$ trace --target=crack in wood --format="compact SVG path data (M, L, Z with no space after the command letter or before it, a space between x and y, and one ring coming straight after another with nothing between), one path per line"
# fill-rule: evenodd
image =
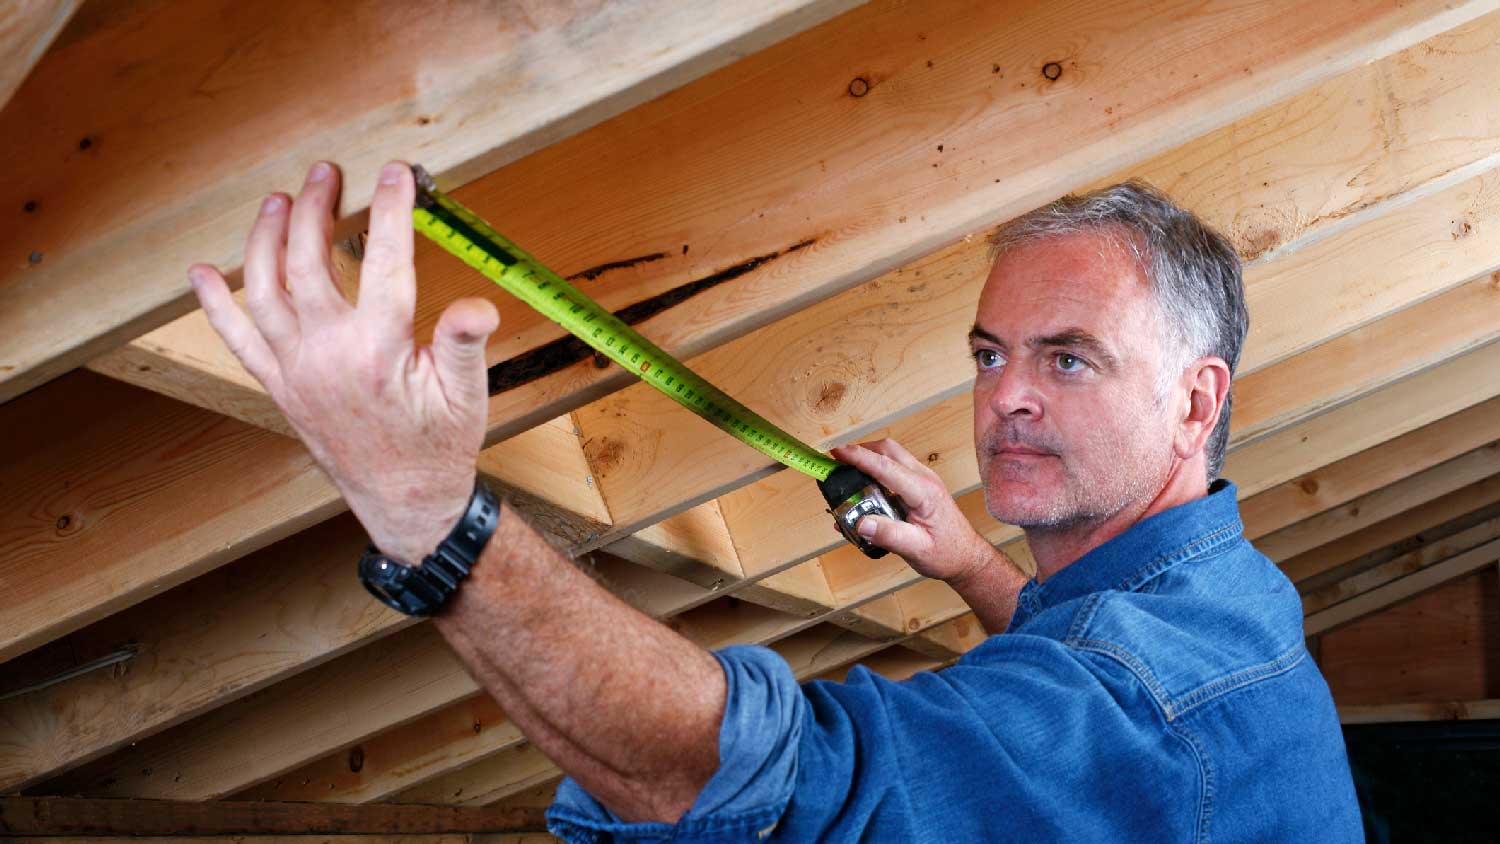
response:
M491 366L488 371L488 390L490 397L521 386L595 356L595 351L580 339L568 335ZM615 311L614 315L628 325L638 324L715 287L743 276L780 257L803 249L815 243L817 239L806 239L781 250L751 258L702 278L684 284ZM603 264L569 278L595 278L607 270L657 260L664 255L657 254Z

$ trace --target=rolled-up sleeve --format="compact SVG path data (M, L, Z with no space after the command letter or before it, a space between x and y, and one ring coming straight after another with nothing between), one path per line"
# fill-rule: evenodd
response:
M726 676L727 700L719 737L719 768L681 819L675 824L625 822L569 778L564 779L548 812L549 830L558 837L575 844L601 844L605 842L713 842L723 844L764 842L773 832L793 793L797 770L797 748L801 737L804 701L800 687L786 662L775 652L760 646L733 646L714 652Z

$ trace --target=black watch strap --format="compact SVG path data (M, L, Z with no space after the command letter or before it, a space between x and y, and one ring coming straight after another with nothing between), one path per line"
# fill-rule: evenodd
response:
M358 562L360 579L371 594L392 608L409 615L430 616L439 612L468 576L494 531L499 517L500 502L482 481L478 479L463 516L432 553L425 557L419 567L407 566L379 552L372 544Z

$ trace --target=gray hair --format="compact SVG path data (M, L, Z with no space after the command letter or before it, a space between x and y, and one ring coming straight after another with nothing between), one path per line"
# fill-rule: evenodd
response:
M1240 259L1229 240L1144 181L1133 180L1084 194L1066 196L1004 224L991 239L993 259L1024 244L1068 234L1103 233L1135 260L1149 282L1170 334L1169 359L1159 379L1158 397L1164 396L1166 385L1192 361L1208 356L1222 357L1233 374L1237 366L1249 321L1245 300ZM1209 483L1221 472L1228 441L1232 395L1227 395L1220 417L1205 447Z

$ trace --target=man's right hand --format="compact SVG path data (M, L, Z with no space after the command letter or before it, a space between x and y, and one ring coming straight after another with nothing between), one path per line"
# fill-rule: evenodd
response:
M921 575L947 582L965 599L988 631L999 632L1007 627L1016 595L1027 578L1006 555L995 548L972 527L938 475L895 441L887 439L838 447L831 452L835 458L860 469L902 500L908 515L904 522L870 514L859 521L856 529L870 542L898 554Z

